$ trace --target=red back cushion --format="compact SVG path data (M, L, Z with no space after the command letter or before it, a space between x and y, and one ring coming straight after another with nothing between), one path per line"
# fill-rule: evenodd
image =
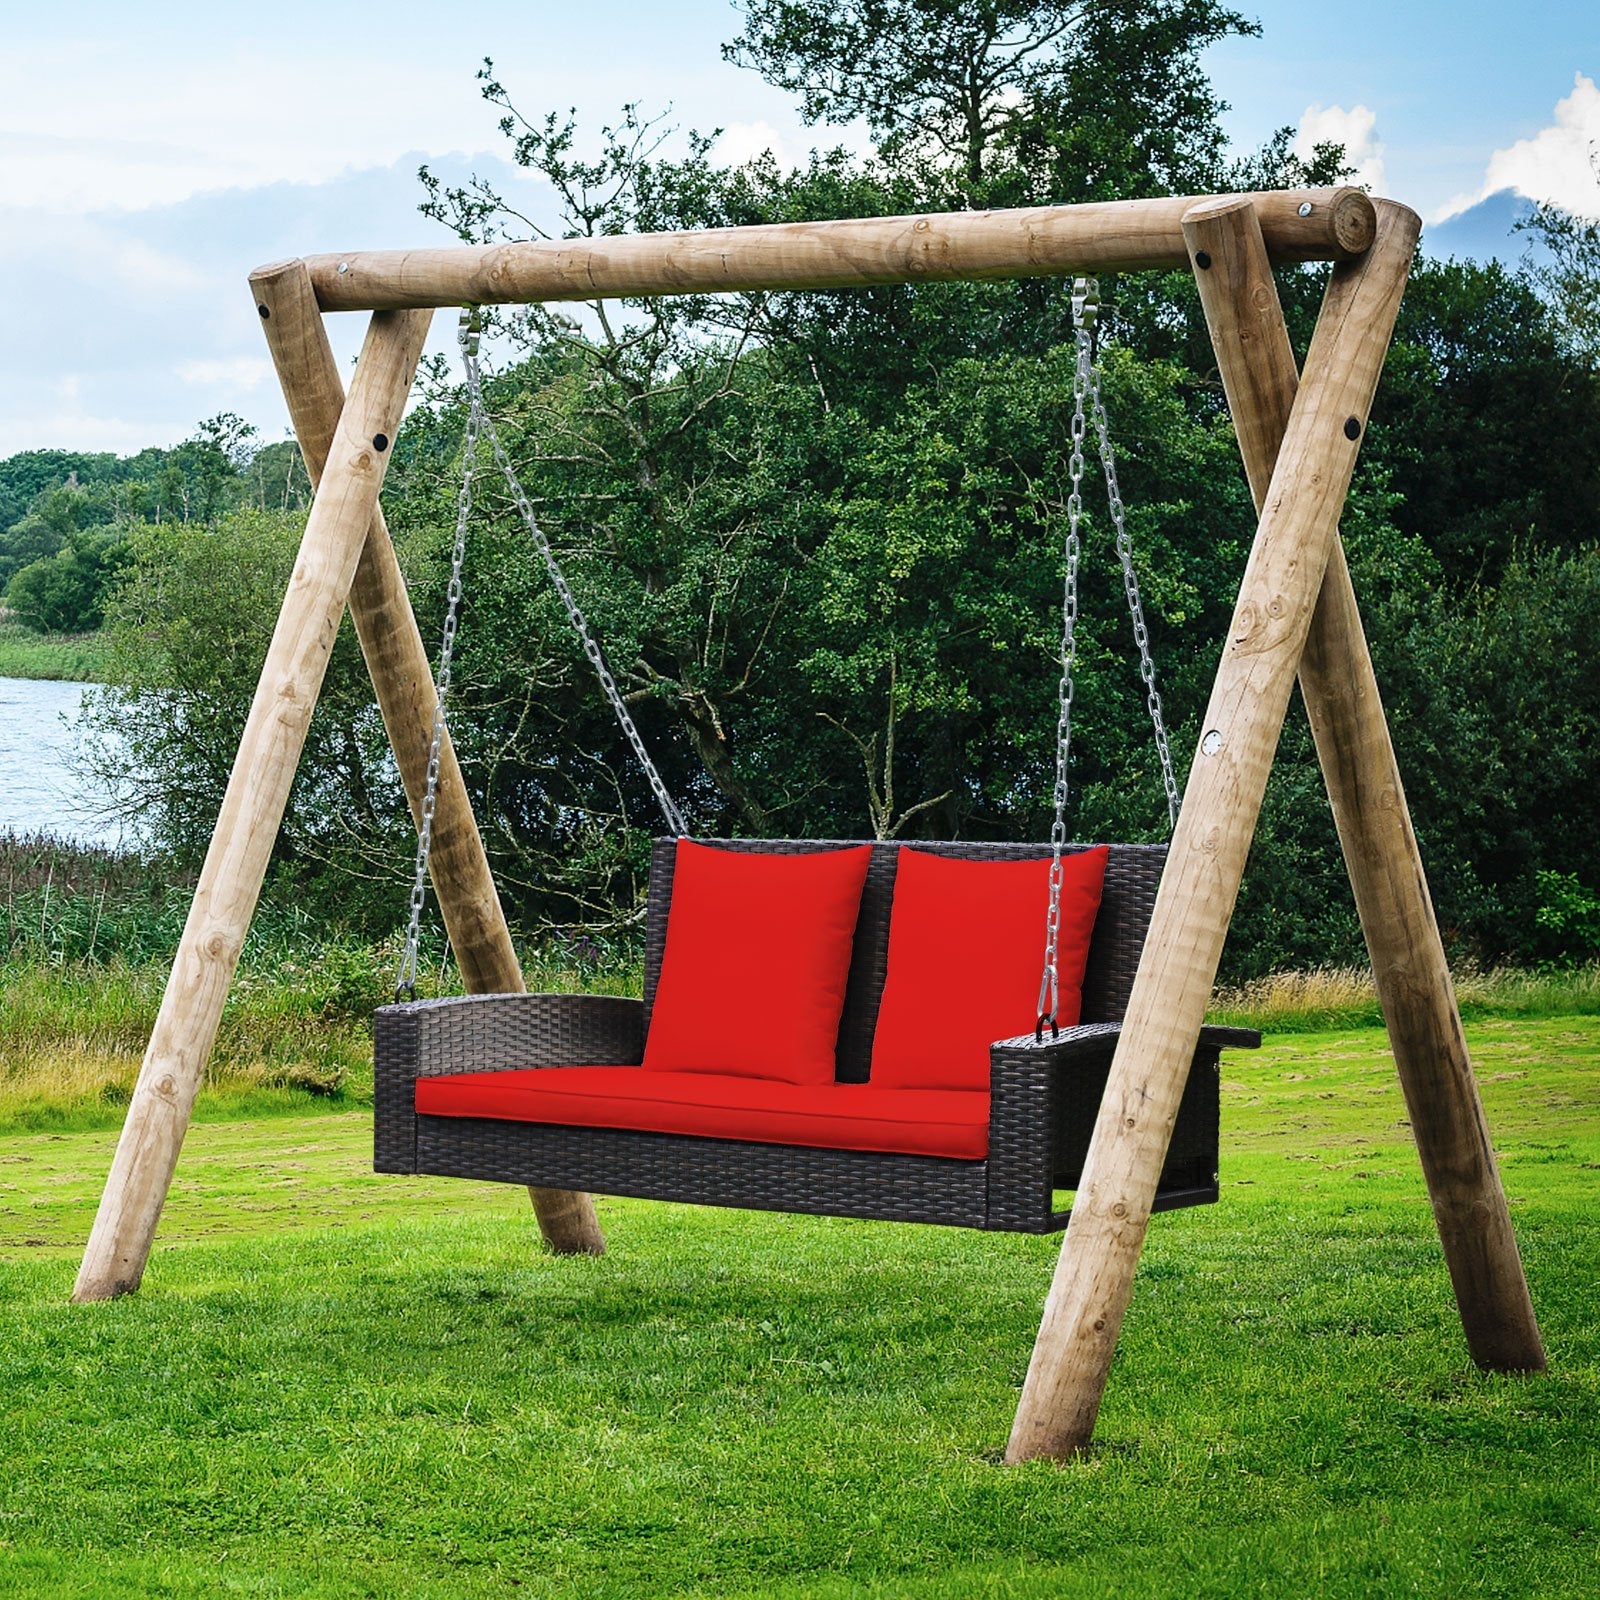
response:
M1035 1029L1045 939L1050 860L969 861L901 847L893 893L886 979L874 1036L869 1081L884 1088L989 1089L989 1044ZM1059 1025L1076 1024L1081 1013L1081 988L1090 939L1100 902L1108 849L1100 847L1063 856L1058 950Z
M766 1078L797 1084L834 1082L837 1037L870 846L801 854L772 854L720 849L678 840L664 953L653 1003L643 1061L644 1068Z

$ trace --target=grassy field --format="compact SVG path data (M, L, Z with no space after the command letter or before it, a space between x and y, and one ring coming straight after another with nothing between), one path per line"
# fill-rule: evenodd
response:
M1552 1364L1547 1377L1480 1375L1468 1363L1381 1032L1285 1033L1224 1063L1224 1203L1155 1219L1092 1455L1071 1465L997 1466L1056 1250L1052 1240L601 1201L611 1251L603 1260L554 1260L535 1251L525 1197L488 1186L374 1177L367 1169L368 1118L352 1110L205 1123L193 1130L143 1292L121 1303L73 1308L65 1300L114 1137L108 1130L11 1133L0 1150L0 1592L37 1595L934 1597L1357 1595L1593 1596L1600 1567L1600 1208L1600 1019L1576 1016L1474 1023L1469 1032Z

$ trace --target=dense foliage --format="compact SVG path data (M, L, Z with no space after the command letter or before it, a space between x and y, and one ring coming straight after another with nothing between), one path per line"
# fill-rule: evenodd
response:
M213 523L219 515L240 506L289 509L305 505L308 484L294 445L288 441L258 447L254 428L227 412L200 424L194 436L172 449L147 449L131 457L60 450L27 451L0 461L0 594L19 622L44 633L94 630L102 624L105 596L128 557L129 533L145 525Z
M490 409L629 703L697 832L899 837L1042 837L1049 820L1071 387L1069 286L1047 281L600 303L499 316ZM1600 375L1584 318L1587 235L1576 223L1557 277L1422 258L1407 296L1343 528L1447 934L1459 956L1544 959L1593 953L1597 879L1583 846L1600 828L1592 755L1600 718L1591 672L1600 569ZM813 121L865 118L879 142L870 160L822 150L793 171L769 157L728 169L697 134L676 143L631 107L586 158L570 121L522 114L487 62L481 80L518 162L550 188L570 235L1325 181L1341 174L1340 150L1297 161L1282 133L1256 154L1229 162L1198 52L1246 23L1210 0L1127 0L1072 8L951 0L749 0L729 54L794 92ZM107 611L112 683L99 704L101 764L155 841L192 857L213 816L298 529L288 465L223 436L219 422L142 475L107 457L0 463L12 499L13 604L69 606L72 574L97 561L118 571ZM524 928L624 929L637 914L645 840L660 821L498 475L481 476L451 721L500 879ZM1108 282L1100 354L1174 753L1186 765L1254 522L1192 284L1173 274ZM351 640L340 637L279 858L377 931L400 914L411 830ZM1090 493L1076 680L1072 827L1081 837L1162 837L1166 811L1103 503ZM1361 956L1359 936L1303 719L1292 715L1240 904L1230 975ZM386 493L426 636L438 637L464 422L464 397L441 366L398 442ZM471 241L539 231L482 182L449 189L424 171L425 211ZM1305 268L1279 275L1290 328L1302 345L1316 314L1322 276Z

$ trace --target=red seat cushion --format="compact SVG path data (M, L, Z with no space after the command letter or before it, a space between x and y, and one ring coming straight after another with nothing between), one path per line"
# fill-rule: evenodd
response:
M870 855L870 845L794 855L720 849L678 840L664 953L651 1011L643 1063L648 1071L697 1072L769 1079L796 1084L826 1084L834 1081L836 1044L861 894Z
M871 1082L881 1089L988 1090L990 1046L994 1041L1034 1030L1044 951L1050 860L970 861L902 847L898 854L890 924L886 980L875 1029L870 1071ZM1058 946L1059 1024L1077 1023L1090 938L1100 903L1108 848L1098 847L1064 856Z
M417 1079L415 1101L418 1113L673 1133L806 1146L979 1159L987 1155L989 1100L987 1092L883 1089L867 1084L795 1085L748 1077L654 1071L628 1066L579 1066L458 1074Z

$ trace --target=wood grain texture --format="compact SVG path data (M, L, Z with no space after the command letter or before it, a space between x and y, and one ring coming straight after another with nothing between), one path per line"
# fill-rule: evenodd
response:
M350 611L414 818L419 825L431 742L435 689L432 669L381 509L375 509L349 595ZM523 977L448 731L441 752L430 861L435 893L467 993L522 993ZM311 482L318 485L346 397L304 262L291 260L252 274L251 287ZM542 1239L556 1253L603 1253L604 1239L588 1195L533 1188L530 1193Z
M240 952L257 900L347 597L431 318L429 311L379 312L372 320L347 405L332 440L322 486L310 516L135 1090L74 1292L75 1301L100 1300L135 1290L142 1273Z
M1336 539L1303 654L1299 675L1431 1200L1470 1350L1478 1366L1497 1370L1544 1370L1546 1361L1462 1028L1448 967L1342 544ZM1205 252L1212 267L1195 273L1257 509L1265 497L1298 386L1298 373L1258 222L1248 201L1208 201L1184 219L1191 252Z
M1129 1298L1160 1170L1218 964L1281 727L1420 227L1420 220L1406 208L1383 202L1373 247L1361 260L1335 268L1263 510L1214 686L1119 1044L1013 1427L1007 1460L1068 1456L1088 1445Z
M307 263L322 310L560 301L689 292L848 287L902 282L1016 278L1097 271L1188 268L1180 221L1198 196L1068 206L784 224L687 232L312 256ZM1255 195L1274 261L1347 260L1367 248L1374 232L1372 201L1358 189L1337 188Z

